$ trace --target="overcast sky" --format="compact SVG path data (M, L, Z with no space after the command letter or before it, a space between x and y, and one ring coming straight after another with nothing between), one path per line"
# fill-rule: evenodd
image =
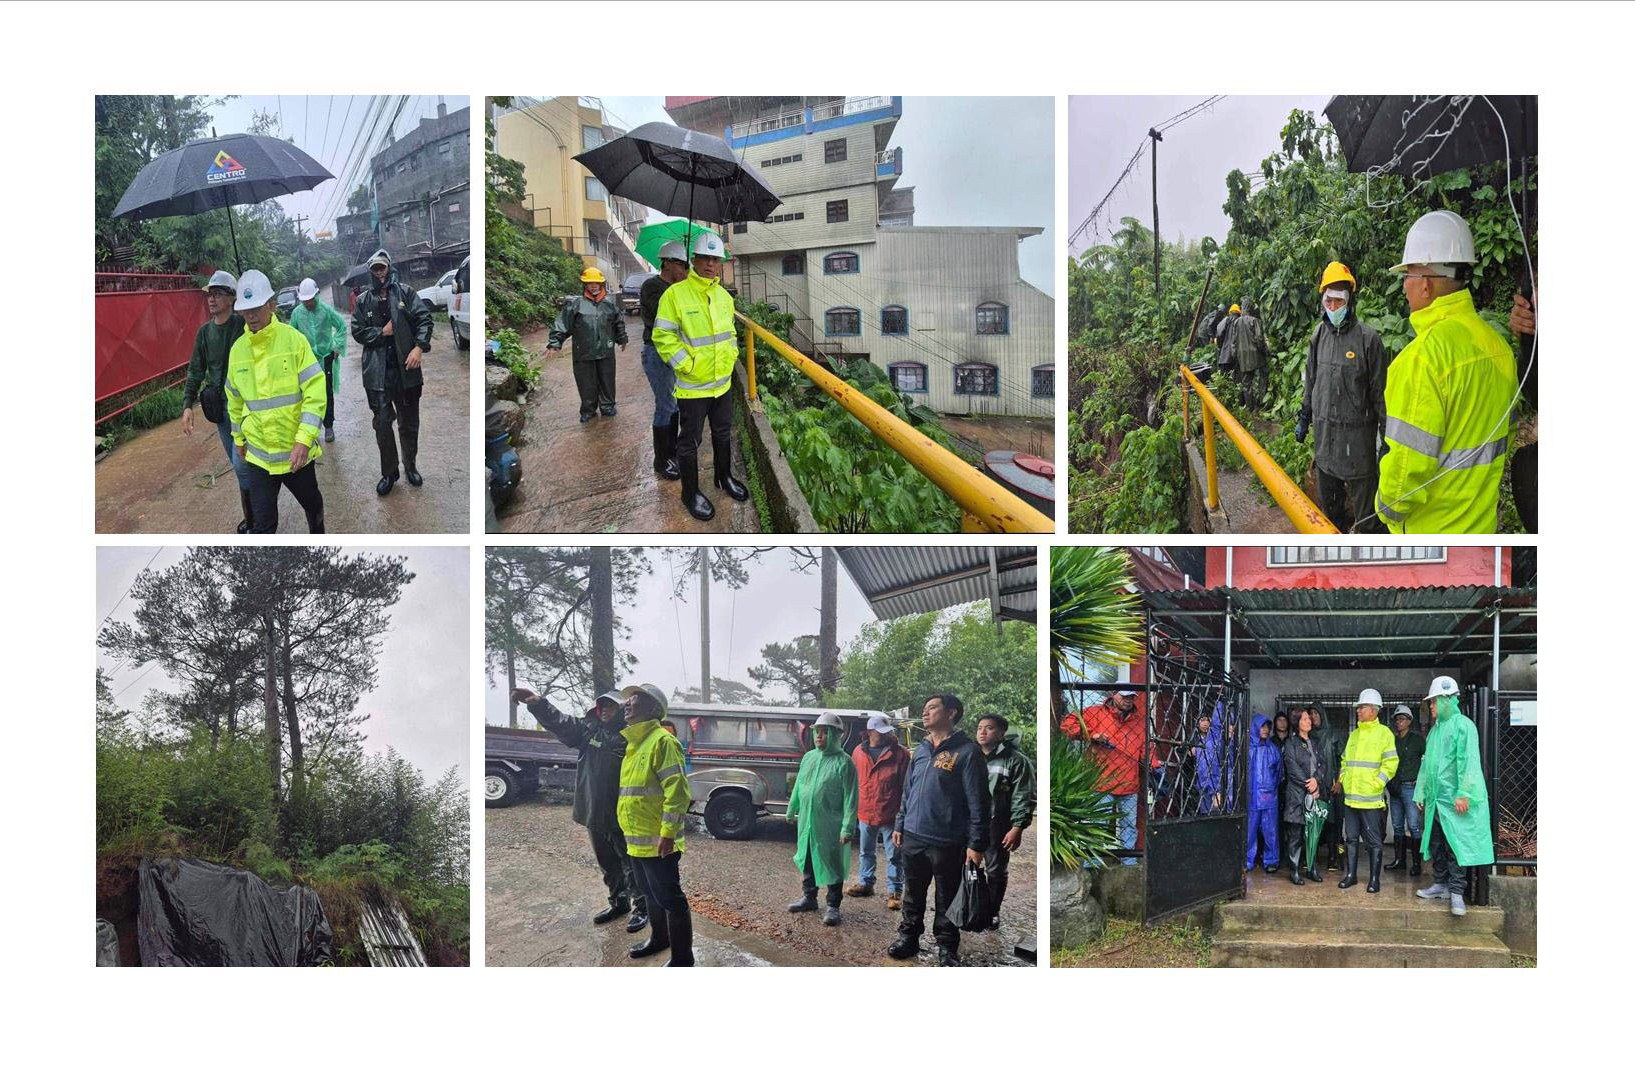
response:
M888 148L903 148L903 174L898 185L915 187L916 225L1043 227L1043 234L1022 241L1019 251L1021 277L1048 294L1053 292L1057 234L1054 216L1054 99L1049 97L904 97L903 112ZM663 109L661 97L609 97L600 98L609 121L626 130L650 121L672 122Z
M307 233L332 228L335 215L346 212L345 198L367 175L367 161L384 141L387 120L381 120L371 131L364 131L373 98L366 96L241 96L223 103L212 111L212 123L218 135L248 131L256 112L269 112L281 117L281 132L338 178L310 190L276 199L287 215L308 215ZM393 132L397 138L416 127L420 118L436 116L437 95L410 95L398 113L398 97L392 97L389 118L396 116ZM466 96L448 95L442 98L451 113L468 106L469 100ZM337 190L347 177L348 164L363 161L349 189ZM362 143L366 134L372 136L367 146Z
M749 567L749 582L737 592L718 582L711 591L712 676L753 684L747 668L760 662L760 649L769 642L789 642L801 635L816 635L819 628L820 581L818 568L800 574L787 550L775 548ZM651 572L642 579L634 601L617 612L631 632L619 645L637 658L633 671L621 675L621 683L650 682L667 691L699 684L699 633L700 611L696 578L681 601L672 598L672 574L661 547L648 549ZM842 649L873 616L843 566L837 565L837 636ZM485 691L486 722L503 725L509 718L502 673ZM590 701L552 699L563 710L570 701L580 714Z
M457 766L463 780L469 780L469 552L463 547L341 547L343 553L399 554L406 557L406 568L416 574L390 613L390 623L379 657L377 688L362 698L358 710L371 716L362 726L366 752L382 752L390 746L434 781L451 766ZM113 620L129 620L132 609L124 594L151 558L153 568L162 569L178 562L187 551L180 547L100 547L97 560L97 627L113 612ZM174 690L175 684L155 665L121 668L110 680L119 705L136 710L151 689ZM98 649L97 664L111 672L120 662Z
M1158 147L1158 192L1160 233L1165 242L1209 236L1223 241L1230 223L1221 208L1226 199L1225 177L1234 167L1248 173L1258 171L1261 161L1279 147L1281 130L1292 108L1306 108L1320 115L1328 97L1231 96L1166 131ZM1207 98L1207 93L1187 96L1075 96L1069 98L1069 178L1067 235L1071 236L1108 191L1150 128ZM1105 224L1099 237L1092 233L1079 238L1072 254L1107 240L1122 217L1133 216L1150 228L1152 221L1152 176L1149 155L1145 154L1102 215Z

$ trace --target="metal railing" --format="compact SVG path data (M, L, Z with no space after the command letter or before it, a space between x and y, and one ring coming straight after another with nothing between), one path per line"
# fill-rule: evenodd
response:
M1339 530L1242 425L1231 414L1184 363L1179 367L1184 390L1189 390L1199 398L1202 426L1202 437L1206 476L1206 504L1212 511L1220 507L1214 428L1215 421L1235 446L1298 532L1310 534L1339 534ZM1190 395L1183 391L1184 427L1190 437Z
M750 401L757 400L756 343L758 337L863 424L878 439L903 458L961 507L966 531L1050 533L1054 521L950 451L869 398L865 394L798 351L763 326L739 313L734 315L746 328L745 362Z

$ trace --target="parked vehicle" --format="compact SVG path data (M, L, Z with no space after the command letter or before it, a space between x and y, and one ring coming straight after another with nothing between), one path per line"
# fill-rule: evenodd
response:
M803 754L812 747L810 728L823 709L809 708L676 704L669 711L684 747L693 799L691 814L702 814L707 830L719 839L740 840L752 837L759 816L785 812ZM837 710L844 724L843 747L848 753L865 738L868 718L881 712L862 710Z
M418 297L435 309L444 310L449 308L454 292L454 285L458 269L446 271L434 284L418 290Z
M297 287L288 287L278 291L276 299L276 310L281 320L286 321L292 313L297 303Z
M649 279L657 275L651 272L633 273L625 277L622 283L620 293L620 300L621 308L626 315L640 315L640 293L642 285Z
M497 808L509 806L525 795L538 790L545 775L551 772L572 773L576 768L578 753L564 745L552 734L543 730L514 729L507 727L488 726L485 730L485 774L484 795L486 808Z
M468 255L455 272L452 292L448 305L451 329L459 350L469 350L471 343L470 328L471 316L470 259Z

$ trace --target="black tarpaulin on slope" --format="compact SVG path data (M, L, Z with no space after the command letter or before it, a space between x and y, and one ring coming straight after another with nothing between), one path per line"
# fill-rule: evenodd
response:
M252 873L191 858L144 859L139 866L138 942L143 966L313 966L334 960L332 933L316 893L308 887L276 888Z

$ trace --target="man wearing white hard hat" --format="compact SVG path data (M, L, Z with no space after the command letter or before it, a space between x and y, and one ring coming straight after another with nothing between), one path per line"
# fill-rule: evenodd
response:
M323 422L325 443L333 442L334 397L338 382L339 358L345 354L347 347L348 323L342 315L319 297L319 289L314 279L309 277L302 280L297 290L297 304L290 316L290 324L305 336L324 371L326 387L326 400Z
M844 727L839 717L832 711L823 711L810 729L813 747L803 755L784 817L797 823L794 864L802 870L803 897L787 907L790 913L816 911L818 887L826 887L823 926L837 926L841 920L842 888L849 869L849 847L853 842L857 825L858 783L856 768L843 748Z
M1356 885L1360 836L1368 849L1370 873L1366 892L1379 893L1383 853L1383 826L1387 804L1386 791L1398 768L1398 756L1394 734L1378 720L1382 699L1377 690L1371 688L1361 691L1356 705L1357 724L1348 737L1341 760L1341 779L1344 795L1345 874L1338 885L1343 889Z
M1424 812L1423 855L1432 862L1433 885L1417 891L1419 898L1449 900L1452 916L1465 916L1466 869L1494 863L1492 833L1485 777L1481 767L1479 735L1474 723L1459 708L1459 686L1452 677L1440 676L1433 681L1426 697L1432 708L1433 721L1413 798Z
M246 330L230 351L225 385L230 423L237 453L251 464L252 533L276 533L278 524L279 489L287 487L305 512L311 534L325 533L323 503L314 465L323 452L319 440L326 392L323 372L305 336L276 318L274 290L264 272L249 270L239 278L234 309L243 316Z
M654 395L653 432L655 472L664 480L677 480L680 476L676 456L679 427L679 414L675 394L675 375L670 365L661 358L653 342L653 328L663 294L672 285L685 279L689 270L686 246L677 240L662 244L659 253L659 272L643 282L640 292L640 306L643 323L642 364Z
M720 282L726 250L719 235L704 231L694 238L692 267L686 278L665 290L657 312L652 336L656 350L675 372L680 425L676 457L680 474L682 504L693 517L704 522L714 517L714 505L699 489L697 449L707 420L710 428L716 487L740 502L749 499L749 489L731 474L733 403L729 392L738 353L733 299Z
M197 402L205 414L205 419L215 425L224 450L234 470L240 495L242 518L237 527L238 534L248 533L252 524L249 465L235 450L231 424L227 414L225 384L228 359L231 348L244 331L244 318L233 310L237 288L237 279L225 270L216 270L203 288L210 320L198 328L188 366L181 423L184 435L191 436L193 429L193 407Z
M1388 367L1385 391L1385 438L1387 451L1381 462L1375 512L1392 533L1494 533L1498 528L1498 504L1510 433L1511 413L1518 391L1515 356L1503 338L1477 312L1468 286L1477 260L1471 229L1457 213L1442 209L1420 216L1407 233L1401 262L1391 270L1400 274L1415 336Z
M631 958L642 958L670 950L669 966L694 965L692 918L679 876L681 857L685 850L685 818L692 802L683 753L677 738L659 725L667 716L667 696L654 685L645 683L626 686L620 693L624 702L626 727L621 731L627 743L619 774L617 817L638 882L646 898L651 930L649 940L630 949Z

